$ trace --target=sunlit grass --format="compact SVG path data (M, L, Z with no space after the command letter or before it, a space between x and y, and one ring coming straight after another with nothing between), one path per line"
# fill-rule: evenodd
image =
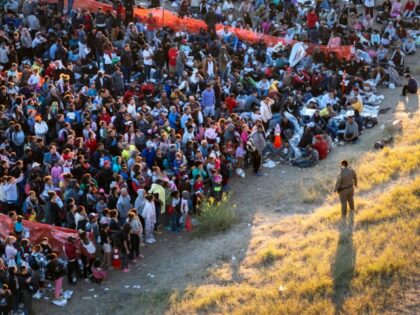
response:
M398 134L392 134L388 133L389 136L394 136L394 145L386 147L381 151L373 150L356 159L354 167L358 175L358 192L368 191L378 185L387 183L400 177L410 175L420 167L420 119L408 122L404 122L403 132ZM299 186L299 193L302 202L310 204L323 201L325 198L329 202L334 200L333 196L334 178L314 173L312 182L308 184L302 181Z
M358 211L353 220L342 221L337 203L324 205L312 214L287 217L278 222L269 222L253 229L247 252L239 271L242 281L236 282L231 278L226 264L212 270L214 277L221 280L195 287L191 287L182 294L173 299L168 310L169 314L354 314L386 314L388 309L400 299L406 285L413 276L418 275L420 267L420 178L417 173L420 166L420 131L409 130L407 137L401 136L395 146L379 152L371 153L360 159L357 168L360 178L359 189L366 192L357 198L356 207ZM313 198L312 191L308 191L308 201ZM326 190L331 181L319 188Z

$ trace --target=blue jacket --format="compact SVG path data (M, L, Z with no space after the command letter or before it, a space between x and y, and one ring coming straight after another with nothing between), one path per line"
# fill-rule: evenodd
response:
M215 104L215 94L214 89L209 89L211 90L206 89L202 92L202 96L201 105L204 107L202 108L214 106Z
M148 148L144 148L146 149L143 149L142 154L141 154L143 158L145 158L147 165L150 169L153 166L156 155L155 149L153 147L150 151Z

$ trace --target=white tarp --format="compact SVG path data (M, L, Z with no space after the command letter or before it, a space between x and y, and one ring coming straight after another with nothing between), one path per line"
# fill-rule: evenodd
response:
M301 156L301 152L299 148L298 149L298 145L303 133L303 127L299 124L297 120L293 115L286 111L285 110L284 114L293 124L295 128L295 132L293 136L289 141L290 146L293 148L295 154L295 158L299 158Z
M289 63L291 67L293 67L297 64L304 58L306 54L306 50L304 44L302 43L296 43L293 47L289 59Z
M361 50L357 49L356 52L356 57L362 61L368 64L370 64L372 63L372 59L367 52L365 52Z

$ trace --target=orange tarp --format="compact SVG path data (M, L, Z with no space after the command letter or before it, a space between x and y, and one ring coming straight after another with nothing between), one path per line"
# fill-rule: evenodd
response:
M201 29L207 29L207 26L205 22L201 20L187 17L183 18L178 17L178 15L170 11L161 9L161 8L154 9L134 8L134 15L141 20L145 20L150 12L152 13L157 22L158 25L171 28L176 31L184 30L193 33L197 33ZM262 40L267 46L273 46L280 42L283 44L293 44L297 41L287 41L283 38L273 36L242 29L229 27L230 31L234 32L240 40L250 43L255 43ZM332 49L324 45L307 44L309 53L315 48L319 48L319 50L325 53L329 52L333 52L337 53L338 57L348 59L352 57L354 49L353 46L342 46ZM89 0L76 0L74 6L84 8L91 10L95 10L99 7L102 7L104 11L113 10L112 6L101 2ZM221 24L216 24L216 30L218 31L225 27Z

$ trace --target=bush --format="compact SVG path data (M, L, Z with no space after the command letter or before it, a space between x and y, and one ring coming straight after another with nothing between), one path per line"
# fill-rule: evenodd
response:
M236 217L235 212L232 206L231 207L227 201L223 201L217 204L206 203L201 211L201 215L197 217L199 224L193 228L193 236L197 237L201 237L210 234L227 231L234 223L236 221Z
M287 252L285 249L279 249L272 246L267 248L263 251L259 253L259 257L258 258L260 267L270 267L278 260L286 256Z

